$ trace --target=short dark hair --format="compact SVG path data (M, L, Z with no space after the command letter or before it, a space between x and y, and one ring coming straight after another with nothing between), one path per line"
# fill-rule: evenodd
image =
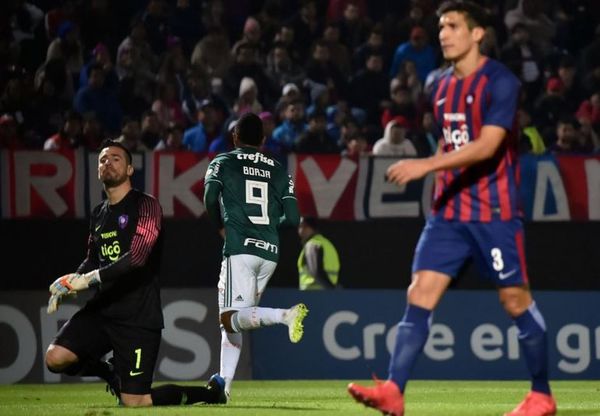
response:
M262 122L256 114L248 112L242 115L238 120L235 126L234 131L239 142L252 146L260 146L263 140L264 135Z
M317 218L318 217L309 216L305 216L301 218L301 223L308 226L314 230L318 230L319 226L319 222Z
M116 147L121 148L125 153L127 158L127 162L130 166L132 163L132 155L128 148L126 147L121 143L110 139L106 139L99 145L98 150L100 153L104 148L111 147Z
M465 15L465 18L470 29L477 27L485 28L487 26L488 16L485 9L479 5L469 0L447 0L441 4L436 13L439 18L444 14L451 12L457 12Z

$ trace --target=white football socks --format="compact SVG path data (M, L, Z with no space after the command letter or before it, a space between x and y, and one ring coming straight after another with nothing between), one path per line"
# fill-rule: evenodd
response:
M220 375L225 381L225 392L227 396L230 396L231 386L235 373L238 362L240 357L243 340L241 333L228 333L221 325L221 333L222 337L221 341L220 362Z
M237 332L247 330L284 323L284 315L287 310L275 308L255 307L241 309L232 315L231 320L232 328Z

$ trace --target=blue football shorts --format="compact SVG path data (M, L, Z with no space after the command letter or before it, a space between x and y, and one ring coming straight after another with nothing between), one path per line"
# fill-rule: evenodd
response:
M514 286L528 283L525 257L523 224L521 219L516 218L506 221L478 222L470 222L448 221L438 217L429 217L416 247L412 268L413 273L420 270L430 270L446 274L453 278L457 276L460 269L469 259L473 260L481 275L492 280L497 286Z

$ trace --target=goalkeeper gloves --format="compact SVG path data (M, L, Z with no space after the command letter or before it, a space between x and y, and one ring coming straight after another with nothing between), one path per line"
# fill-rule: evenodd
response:
M101 282L98 269L92 271L84 274L73 273L62 276L57 279L50 285L49 290L52 295L59 295L61 296L73 292L80 291L86 289L91 285Z

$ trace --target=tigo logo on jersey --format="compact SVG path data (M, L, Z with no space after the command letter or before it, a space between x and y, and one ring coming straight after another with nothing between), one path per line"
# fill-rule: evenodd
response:
M463 146L470 141L470 138L467 125L462 123L459 129L453 129L450 127L444 127L443 132L444 138L446 145L450 145L454 147L455 150Z
M110 244L105 244L101 246L101 252L102 256L107 257L112 261L114 262L115 261L119 258L121 249L120 248L119 241L117 240Z

